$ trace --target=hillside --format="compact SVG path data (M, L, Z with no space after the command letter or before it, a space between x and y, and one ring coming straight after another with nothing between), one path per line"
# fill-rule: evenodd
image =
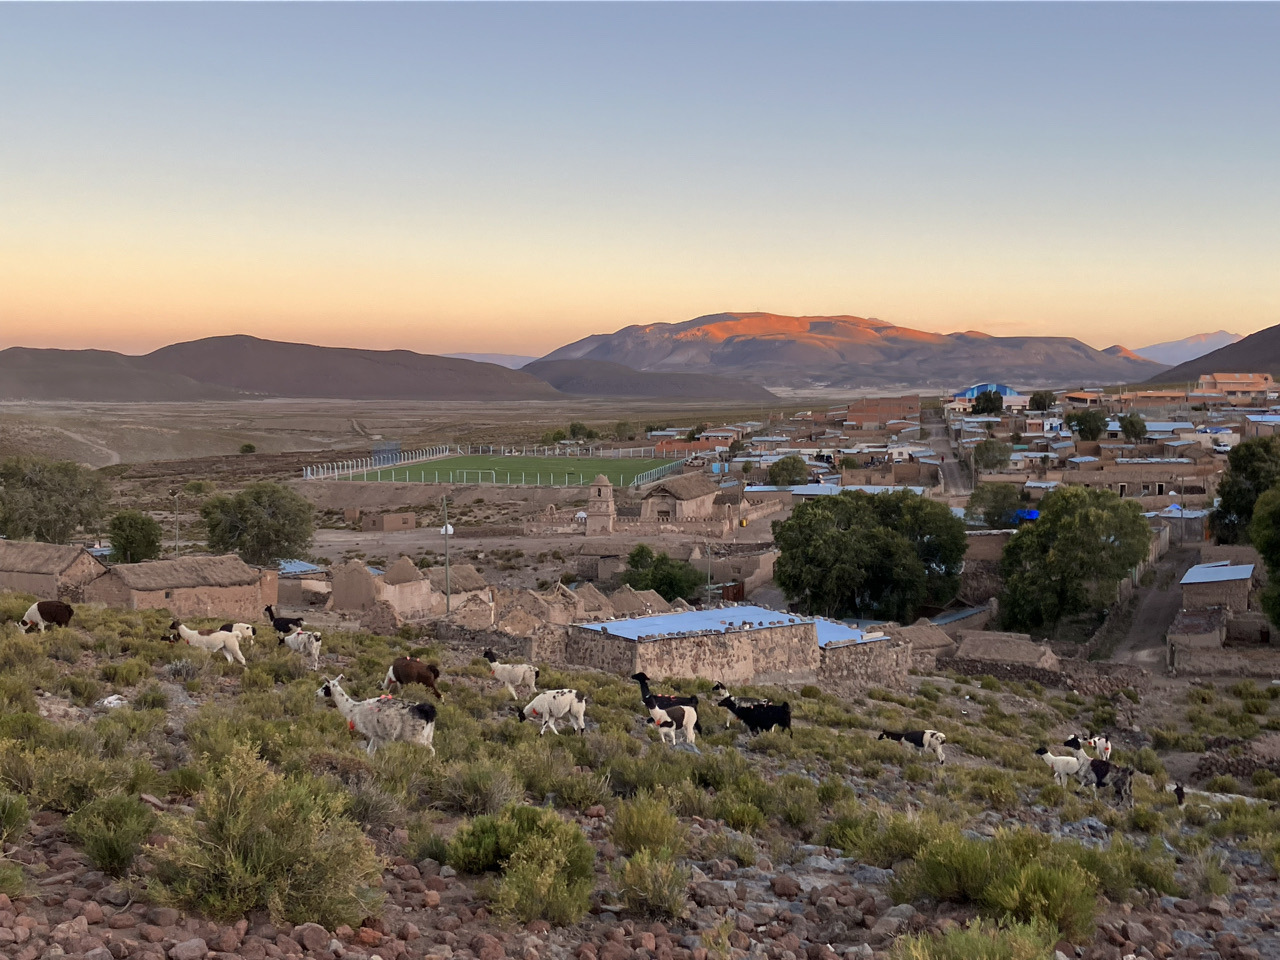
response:
M1135 349L1133 352L1144 358L1167 365L1177 365L1197 358L1243 339L1242 335L1220 330L1216 332L1194 335L1178 340L1167 341Z
M1259 331L1233 343L1164 371L1152 378L1152 382L1172 383L1196 381L1202 373L1223 372L1265 372L1280 377L1280 324Z
M631 326L610 334L593 335L549 353L544 361L585 359L611 362L650 372L702 372L747 379L770 387L823 387L846 388L952 387L983 380L994 380L1020 386L1122 382L1149 378L1160 371L1160 365L1132 355L1112 355L1069 337L994 337L978 332L935 334L854 316L792 317L761 313L725 313L705 316L681 323Z
M0 351L0 400L52 401L157 402L176 400L215 400L236 398L239 392L225 385L199 382L181 372L170 370L142 371L137 358L109 351L41 349L14 347Z
M707 374L642 372L617 363L595 360L553 360L533 362L523 367L523 371L544 380L562 393L583 396L726 400L767 402L778 399L763 387L746 381Z

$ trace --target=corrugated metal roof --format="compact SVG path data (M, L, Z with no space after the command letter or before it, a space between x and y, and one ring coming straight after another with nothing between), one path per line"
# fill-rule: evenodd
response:
M1182 585L1202 583L1229 582L1251 579L1254 568L1253 564L1231 565L1228 560L1219 562L1202 564L1191 567L1180 581Z

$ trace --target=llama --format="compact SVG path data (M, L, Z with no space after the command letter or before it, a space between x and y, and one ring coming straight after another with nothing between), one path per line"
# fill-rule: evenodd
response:
M304 618L289 618L277 617L274 612L272 604L263 608L267 616L276 632L282 634L287 634L301 629L304 624Z
M211 654L222 652L228 662L236 661L244 666L246 662L240 649L238 634L226 631L202 630L192 630L176 620L170 624L170 630L177 630L177 637L188 644L202 649Z
M344 678L340 675L325 682L316 694L331 700L348 723L349 729L367 738L367 753L372 754L383 744L396 741L415 743L427 747L434 757L436 752L433 743L436 709L429 703L416 703L386 696L360 701L354 700L341 688L339 681Z
M699 701L697 695L691 696L654 694L650 691L648 684L649 679L645 673L639 672L630 677L639 684L642 700L648 709L648 699L652 698L658 707L665 709L676 706L685 706L694 708L696 732L701 733L702 729L700 722L696 717L696 711Z
M439 666L433 662L425 664L416 658L400 657L395 660L388 669L382 684L383 689L390 690L392 683L402 685L409 683L419 683L431 690L440 701L444 697L435 684L440 676Z
M945 756L942 748L946 741L946 734L933 730L917 730L904 732L882 731L877 739L881 740L890 739L901 743L906 742L922 752L932 753L940 764L945 764Z
M521 722L528 720L541 720L542 724L540 731L542 736L549 726L552 733L559 735L554 721L568 717L571 727L581 735L585 732L585 712L586 700L585 695L574 689L561 689L549 691L545 691L537 696L517 714Z
M1050 753L1046 747L1040 747L1035 752L1052 768L1054 780L1065 789L1069 777L1078 775L1080 769L1082 765L1078 757L1074 756L1056 756Z
M645 698L644 703L654 724L658 728L660 740L665 742L665 734L669 732L672 746L676 744L676 730L683 730L687 743L692 744L696 741L697 711L692 705L672 705L665 708L659 705L655 698L651 695Z
M531 693L537 693L536 681L541 672L529 664L505 664L499 663L496 654L490 649L486 649L483 653L483 657L490 663L491 675L503 683L510 692L514 700L518 700L517 688L524 685L528 686Z
M69 604L59 600L49 600L35 602L26 612L20 622L20 626L27 634L38 628L42 633L51 625L66 628L75 612Z
M301 655L304 662L311 671L319 671L321 636L319 632L298 630L280 638L280 642Z

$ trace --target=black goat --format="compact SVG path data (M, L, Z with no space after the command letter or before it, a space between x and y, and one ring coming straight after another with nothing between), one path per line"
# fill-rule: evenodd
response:
M1133 768L1127 767L1108 761L1094 758L1089 761L1088 768L1095 780L1094 787L1096 791L1107 786L1113 788L1117 804L1128 801L1131 806L1133 802L1132 787Z
M793 737L791 725L791 710L788 702L777 704L768 703L745 705L736 704L733 697L726 697L717 705L727 709L746 725L750 733L754 734L780 727L787 730Z
M304 618L291 618L277 617L274 613L272 605L265 606L265 612L273 627L279 634L287 634L301 629L304 624Z

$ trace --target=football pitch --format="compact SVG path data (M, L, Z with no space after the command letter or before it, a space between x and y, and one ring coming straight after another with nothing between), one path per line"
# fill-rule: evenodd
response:
M576 458L484 455L470 455L442 458L422 463L355 472L348 479L376 482L465 483L544 486L588 486L598 475L603 474L616 486L630 486L640 476L678 462L671 459Z

